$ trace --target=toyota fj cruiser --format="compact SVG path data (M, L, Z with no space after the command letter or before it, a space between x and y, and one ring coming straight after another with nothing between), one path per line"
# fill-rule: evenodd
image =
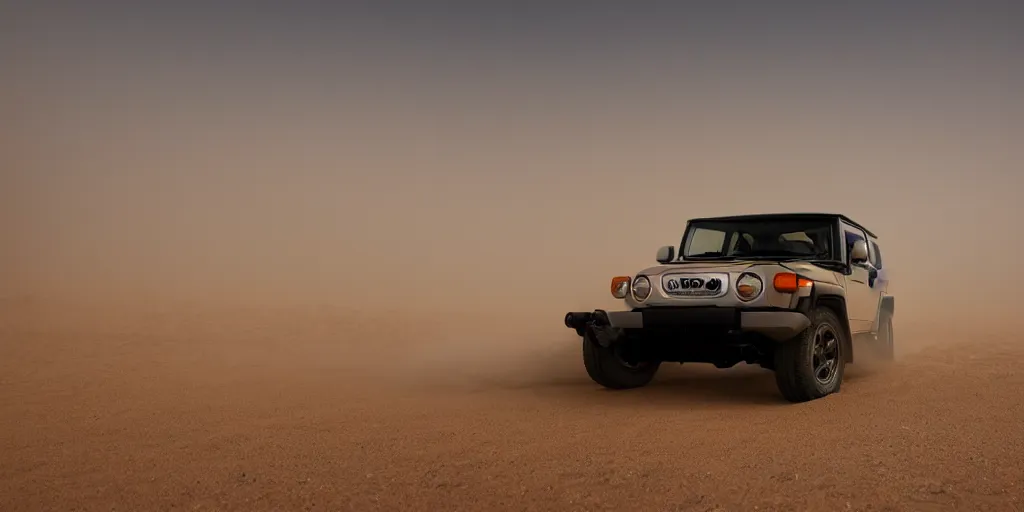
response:
M774 371L778 388L785 399L797 403L820 398L840 390L846 364L854 362L854 346L892 360L894 299L888 292L877 235L841 214L791 213L689 219L679 249L669 245L657 250L657 266L611 280L611 294L625 303L622 311L567 312L564 323L583 338L583 362L590 377L605 388L620 389L643 387L651 381L662 362L704 362L726 369L740 362L755 364Z

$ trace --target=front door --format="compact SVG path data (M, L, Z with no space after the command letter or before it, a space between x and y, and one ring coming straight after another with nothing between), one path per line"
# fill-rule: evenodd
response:
M850 265L850 274L846 276L846 300L851 330L854 334L868 332L873 329L875 316L880 298L880 292L870 286L873 281L869 267L861 265ZM850 260L850 253L855 241L867 239L859 229L843 224L846 247L845 253L848 264Z
M875 277L869 284L873 293L873 299L878 304L878 308L880 312L882 298L887 294L888 278L884 269L879 246L874 239L869 239L868 243L870 255L870 268L874 270ZM877 332L879 326L877 323L880 319L877 311L873 318L873 332Z

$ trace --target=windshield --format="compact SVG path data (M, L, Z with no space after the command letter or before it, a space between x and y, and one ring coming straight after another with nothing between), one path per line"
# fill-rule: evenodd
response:
M691 223L684 239L681 252L684 259L719 258L760 258L833 260L833 231L836 225L834 220L826 218L788 219L771 219L707 221L695 221Z

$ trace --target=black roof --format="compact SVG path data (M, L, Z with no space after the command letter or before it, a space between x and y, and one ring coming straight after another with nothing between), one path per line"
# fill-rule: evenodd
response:
M863 230L871 237L878 238L874 233L862 225L842 214L828 213L798 212L792 213L774 213L752 214L714 217L698 218L691 219L691 221L752 221L768 219L789 218L830 218L840 220L840 219L853 226Z

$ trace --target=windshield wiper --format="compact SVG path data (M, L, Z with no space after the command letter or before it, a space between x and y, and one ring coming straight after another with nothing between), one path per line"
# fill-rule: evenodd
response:
M841 269L845 268L845 265L839 261L827 259L817 259L795 258L788 258L779 262L804 262L825 267L831 267Z
M690 255L685 255L684 258L689 259L722 259L729 260L736 259L736 256L731 256L725 255L719 252L706 252L698 254Z
M738 254L729 257L736 259L751 260L780 260L799 259L799 257L791 254Z

